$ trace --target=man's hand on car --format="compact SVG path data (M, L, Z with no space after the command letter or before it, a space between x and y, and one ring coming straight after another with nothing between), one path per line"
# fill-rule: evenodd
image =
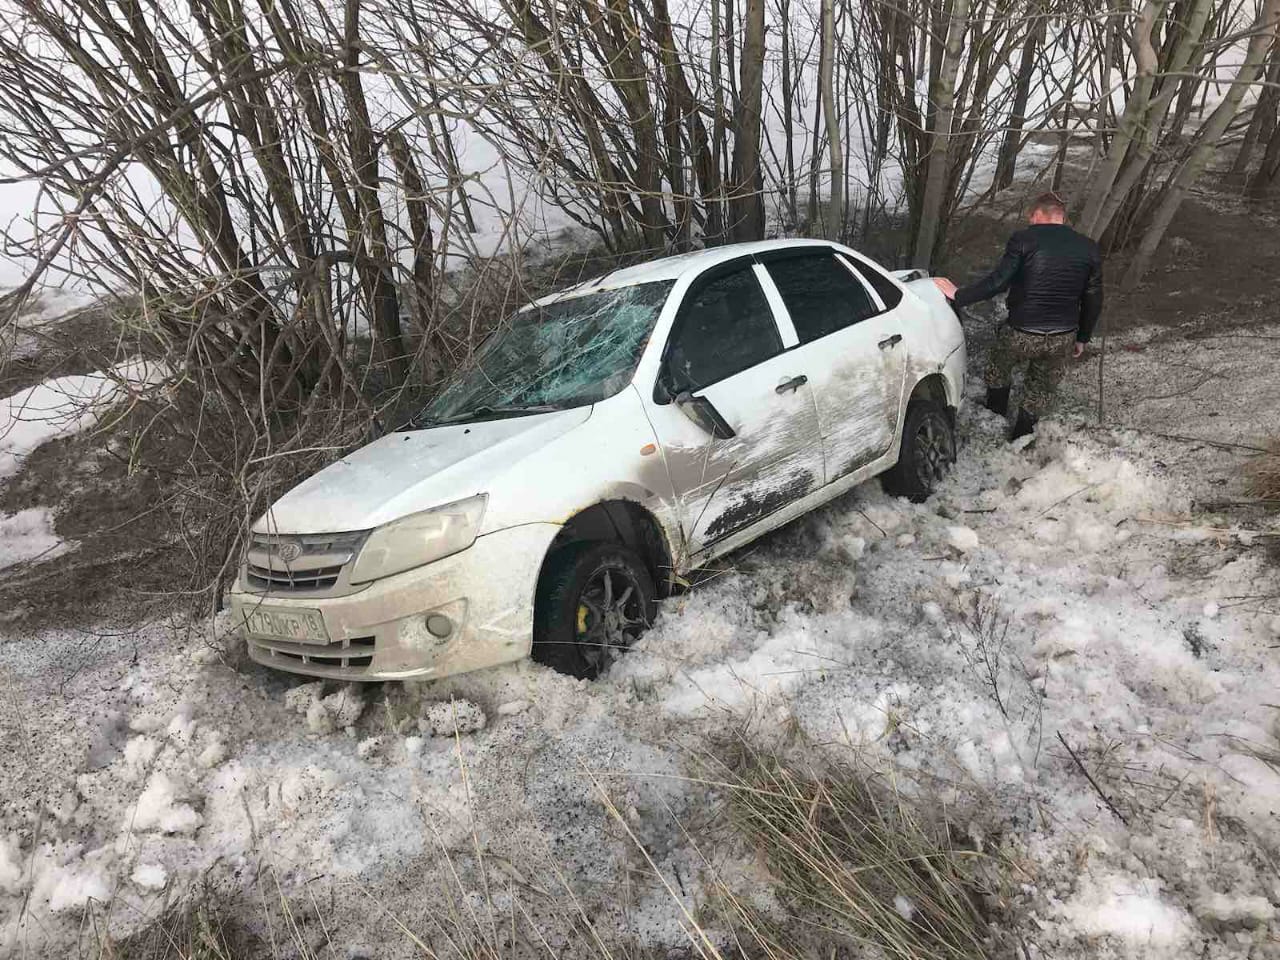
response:
M944 277L934 277L933 281L943 295L949 300L953 300L955 296L957 289L956 285L949 279Z
M1084 355L1085 349L1085 344L1079 341L1075 341L1073 349L1073 358L1078 359Z

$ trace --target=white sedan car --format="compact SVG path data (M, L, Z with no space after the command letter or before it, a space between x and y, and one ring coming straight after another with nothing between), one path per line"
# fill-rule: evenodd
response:
M930 280L887 272L852 250L826 241L770 241L718 247L619 270L540 300L515 314L413 423L344 457L288 492L257 522L230 601L253 660L287 671L342 680L432 679L531 656L578 677L595 677L635 640L681 575L743 545L878 474L891 492L923 500L955 460L955 412L964 390L965 343L958 319Z

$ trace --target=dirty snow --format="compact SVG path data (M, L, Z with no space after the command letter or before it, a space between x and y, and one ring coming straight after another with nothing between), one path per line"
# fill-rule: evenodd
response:
M395 925L370 917L366 892L418 931L441 909L439 885L454 874L475 896L485 886L472 860L477 847L526 885L569 883L597 924L656 947L678 947L684 938L670 894L653 880L598 798L599 782L684 904L695 910L716 878L764 889L750 858L705 853L687 833L713 801L689 776L688 757L732 729L796 751L802 763L825 754L893 773L903 792L962 811L1020 865L1016 901L1030 957L1275 957L1280 831L1277 706L1280 577L1267 551L1276 521L1235 519L1196 508L1214 474L1186 468L1187 448L1134 430L1100 430L1047 421L1029 447L1004 445L1001 421L969 405L958 469L940 494L921 506L889 498L871 483L736 556L709 583L665 603L657 625L603 682L585 684L525 663L446 681L365 688L298 680L244 664L233 641L159 622L134 631L3 637L1 726L11 755L0 763L0 944L51 957L72 951L89 911L122 934L156 916L158 891L169 897L209 875L250 893L265 888L322 902L335 955L415 956Z

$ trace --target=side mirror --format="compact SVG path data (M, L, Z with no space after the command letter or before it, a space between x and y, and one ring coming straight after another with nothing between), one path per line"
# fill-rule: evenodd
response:
M695 397L686 389L675 396L674 401L682 413L692 422L716 439L731 439L737 434L715 407L710 400L704 397Z

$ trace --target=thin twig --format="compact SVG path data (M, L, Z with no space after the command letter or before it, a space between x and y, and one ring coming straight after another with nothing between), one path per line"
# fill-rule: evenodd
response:
M1116 807L1111 800L1098 784L1059 730L1057 734L1058 740L1062 743L1073 761L1108 808L1124 825L1128 826L1128 822L1124 816Z

